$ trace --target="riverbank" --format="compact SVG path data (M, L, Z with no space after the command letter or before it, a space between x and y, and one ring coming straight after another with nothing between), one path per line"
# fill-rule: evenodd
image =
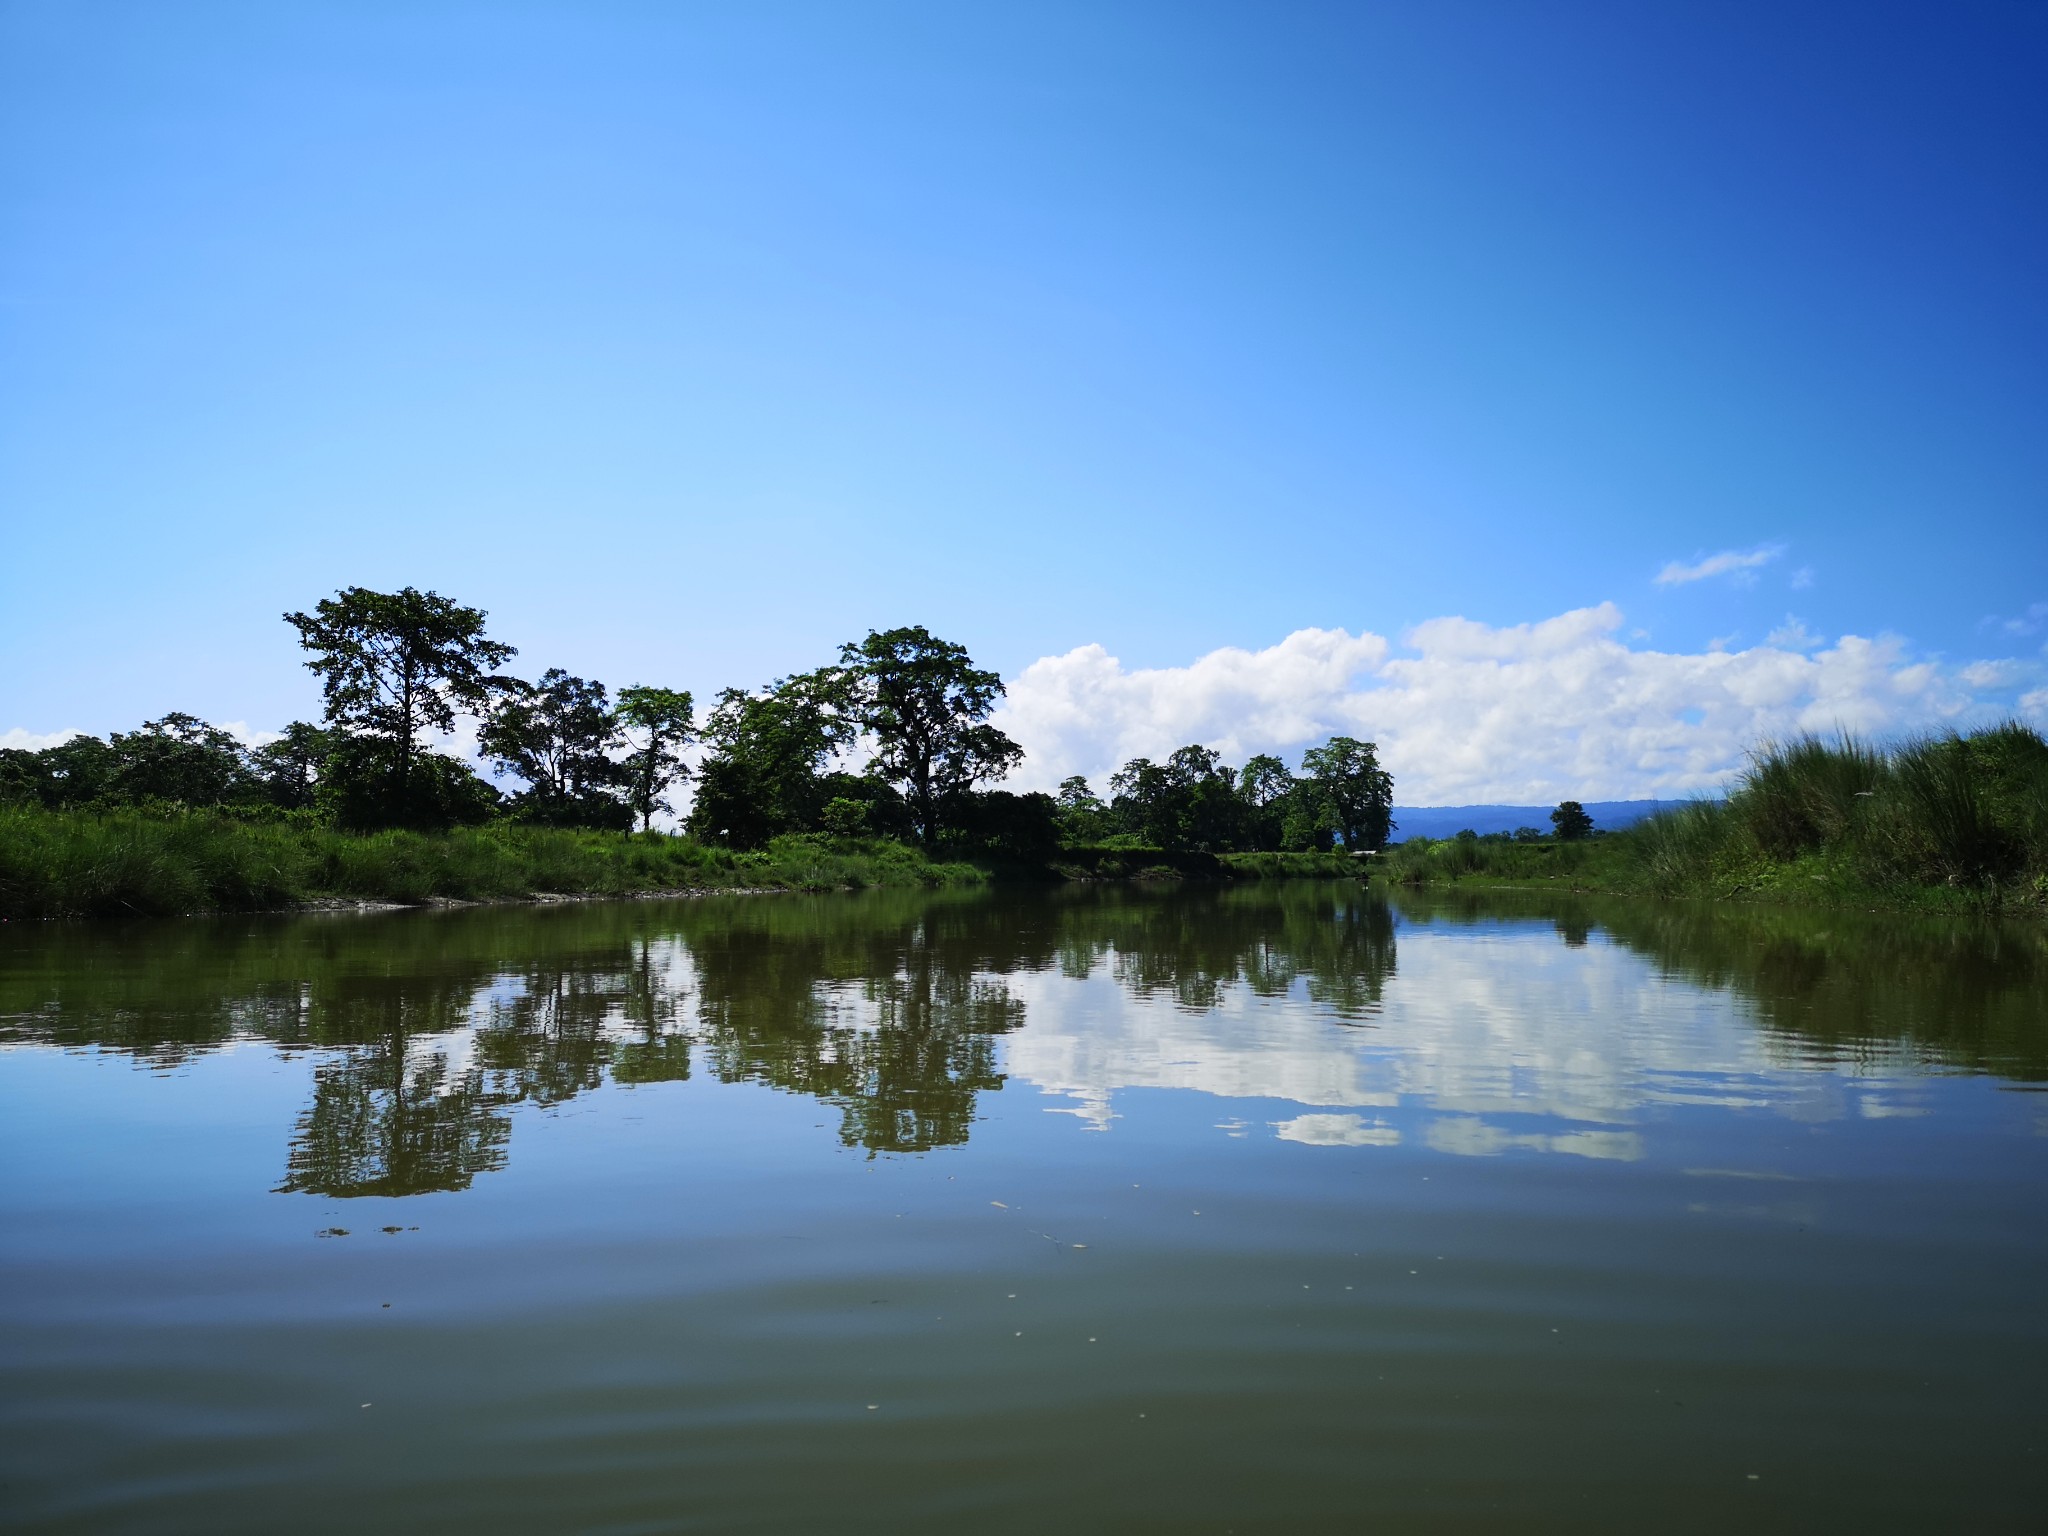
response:
M1418 840L1393 846L1374 866L1374 879L1381 884L1423 891L1465 890L1558 892L1774 906L1876 910L1934 916L1999 915L2048 919L2048 876L2021 871L2004 879L1910 879L1876 870L1851 847L1814 849L1782 860L1735 840L1696 860L1673 859L1670 844L1694 834L1693 829L1646 823L1624 831L1575 843L1514 843L1467 839Z
M1809 737L1758 748L1726 799L1693 801L1609 835L1571 840L1485 838L1417 839L1391 847L1378 866L1384 878L1417 888L1468 882L1502 888L1522 887L1945 913L1997 912L2038 916L2048 913L2048 741L2026 724L2009 723L1970 733L1920 738L1882 747L1844 736L1831 742Z
M965 886L996 880L1343 877L1357 873L1340 855L1208 855L1137 849L1069 849L1044 864L1019 866L931 858L915 847L885 839L833 838L815 834L780 837L761 850L731 850L668 835L562 831L505 824L430 834L401 831L354 834L303 821L258 822L212 813L163 814L0 808L0 920L161 915L350 906L786 891Z

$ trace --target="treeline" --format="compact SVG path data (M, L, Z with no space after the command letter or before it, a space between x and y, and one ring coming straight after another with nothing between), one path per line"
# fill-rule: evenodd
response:
M1053 795L996 788L1024 754L989 718L1005 692L999 676L921 626L869 632L826 665L752 689L723 689L701 721L691 692L642 683L619 689L551 667L531 682L505 670L518 651L488 635L485 612L412 587L388 594L351 586L307 611L285 614L324 693L321 722L292 722L277 740L253 749L199 718L178 712L103 739L84 735L40 751L0 751L0 802L55 810L214 811L247 820L297 820L349 832L436 831L503 823L562 829L648 831L694 778L684 831L703 845L754 851L795 833L910 842L932 853L1041 863L1076 845L1222 853L1382 848L1391 830L1392 783L1372 744L1341 736L1304 754L1299 775L1270 755L1231 769L1208 747L1184 746L1160 763L1135 758L1110 778L1106 800L1076 776ZM482 754L513 788L506 790L431 744L461 716L475 719Z

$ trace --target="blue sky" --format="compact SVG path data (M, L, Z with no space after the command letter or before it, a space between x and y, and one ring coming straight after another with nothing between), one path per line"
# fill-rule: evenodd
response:
M280 615L345 584L429 586L487 608L525 666L710 690L816 664L866 627L925 622L1009 675L1095 645L1130 675L1180 676L1223 647L1265 656L1301 630L1383 637L1398 660L1453 616L1511 637L1589 611L1608 653L1837 655L1843 637L1897 637L1859 705L1829 696L1818 659L1786 708L1880 727L2035 706L2048 612L2048 9L2037 5L1430 4L1397 5L0 4L0 733L122 728L175 707L265 730L317 707ZM1638 762L1587 791L1679 784ZM1196 716L1095 732L1117 748ZM1947 689L1892 708L1916 665ZM1376 652L1344 688L1386 686Z

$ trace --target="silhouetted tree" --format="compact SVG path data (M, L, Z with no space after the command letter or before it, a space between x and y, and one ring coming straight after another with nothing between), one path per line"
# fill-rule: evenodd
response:
M329 733L305 722L291 722L278 739L250 752L250 768L263 800L286 810L306 810L315 806L318 787L333 745Z
M194 806L218 806L240 797L249 786L248 770L240 744L231 735L185 712L171 712L161 719L147 722L135 732L112 734L109 741L116 763L108 789L114 797L130 803L155 800Z
M370 742L378 750L351 754L351 768L359 774L387 776L382 810L392 820L438 819L440 807L421 807L413 782L415 766L426 750L420 739L427 732L452 730L456 708L480 712L501 685L491 674L517 652L484 636L485 612L409 586L394 595L351 586L317 604L313 613L286 613L311 658L305 665L321 678L329 728ZM357 810L369 811L376 798L358 785ZM446 770L435 769L436 781L447 779Z
M620 690L617 715L629 749L624 765L628 800L641 822L643 831L651 829L652 814L673 809L663 797L667 788L689 775L679 751L693 739L693 696L688 692L636 684Z
M629 827L632 813L624 798L624 769L608 755L621 734L605 686L551 667L536 686L514 683L506 687L487 719L478 739L482 748L501 769L519 775L530 787L515 800L516 811L525 819L555 825Z
M920 840L929 846L939 836L943 804L978 784L1003 777L1023 755L1021 747L985 720L1005 691L998 673L975 668L965 647L939 639L922 627L907 627L871 633L863 640L843 646L841 655L859 725L876 739L878 749L872 772L902 789Z
M688 825L691 832L705 840L755 848L778 834L815 828L828 800L848 797L838 775L829 784L822 770L827 761L854 741L857 729L846 677L838 668L828 668L784 678L756 694L730 688L722 691L704 729L710 750L698 769L698 790Z
M1593 819L1576 800L1568 800L1559 804L1550 816L1557 838L1562 841L1575 841L1589 837L1594 829Z

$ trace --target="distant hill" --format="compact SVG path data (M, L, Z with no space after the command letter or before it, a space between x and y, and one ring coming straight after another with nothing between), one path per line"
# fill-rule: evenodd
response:
M1546 833L1551 832L1550 814L1555 805L1529 806L1486 804L1444 807L1393 807L1394 842L1421 835L1433 838L1451 837L1466 827L1481 834L1514 831L1522 827L1534 827ZM1678 801L1635 800L1610 802L1584 802L1584 807L1593 820L1596 830L1619 830L1663 808L1683 803Z

